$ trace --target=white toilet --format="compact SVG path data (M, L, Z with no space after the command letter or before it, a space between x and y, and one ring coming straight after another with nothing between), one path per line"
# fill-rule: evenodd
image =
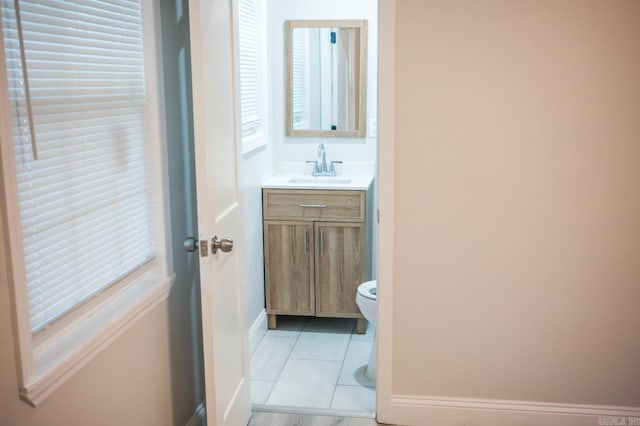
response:
M356 303L364 317L374 326L377 327L377 280L372 280L359 285L357 290ZM374 332L374 339L368 365L365 371L365 375L374 380L376 379L377 365L377 333Z

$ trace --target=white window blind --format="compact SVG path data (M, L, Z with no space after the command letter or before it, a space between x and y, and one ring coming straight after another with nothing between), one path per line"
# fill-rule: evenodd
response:
M141 270L154 259L157 242L152 231L153 221L146 156L148 148L142 11L139 0L19 1L38 154L38 159L34 160L30 141L18 34L13 0L1 0L3 25L13 124L14 146L31 325L32 332L36 332L84 302Z
M305 97L306 90L304 61L306 48L305 37L306 30L302 29L293 29L292 34L292 117L294 128L304 128L303 123L307 122L305 105L306 103Z
M258 6L258 0L238 0L239 61L241 125L243 139L260 132L262 123L261 110L261 86L260 41L259 37L260 29L260 16Z

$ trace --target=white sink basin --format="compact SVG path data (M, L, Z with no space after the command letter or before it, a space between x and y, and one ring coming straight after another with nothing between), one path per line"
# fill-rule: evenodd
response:
M352 179L348 179L335 177L311 177L309 178L292 178L288 180L288 183L293 184L312 184L316 183L329 184L344 185L352 183Z
M338 190L367 190L370 186L374 177L370 175L342 175L333 177L329 176L324 176L314 177L307 175L277 175L270 178L261 184L263 188L282 189L315 189Z

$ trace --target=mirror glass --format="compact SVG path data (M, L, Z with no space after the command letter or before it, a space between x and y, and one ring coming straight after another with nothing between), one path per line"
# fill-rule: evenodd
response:
M287 136L365 137L366 85L366 21L287 21L287 51L288 85L287 108Z

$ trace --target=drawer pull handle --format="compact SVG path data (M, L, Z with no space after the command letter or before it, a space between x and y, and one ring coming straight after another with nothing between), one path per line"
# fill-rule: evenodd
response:
M299 204L299 207L306 208L325 208L328 206L325 204Z
M324 240L323 229L320 229L320 256L324 256Z

